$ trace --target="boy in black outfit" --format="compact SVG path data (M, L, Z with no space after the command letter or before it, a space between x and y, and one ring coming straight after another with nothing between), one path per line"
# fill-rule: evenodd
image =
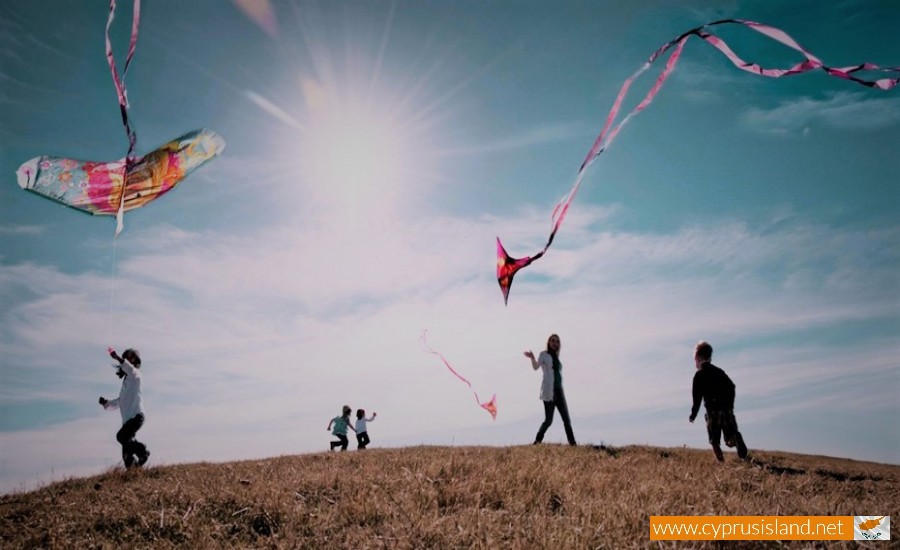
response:
M729 447L737 447L738 458L746 459L748 452L738 428L734 414L735 385L723 370L711 363L712 347L709 343L702 341L696 345L694 357L697 371L693 379L693 404L689 420L693 424L702 400L705 404L707 428L710 443L717 460L723 462L724 458L720 445L720 437L724 434L725 444Z

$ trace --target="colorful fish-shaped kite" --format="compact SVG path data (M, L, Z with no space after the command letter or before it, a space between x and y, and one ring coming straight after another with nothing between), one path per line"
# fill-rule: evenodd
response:
M493 420L495 420L497 415L496 394L494 394L490 400L485 402L481 402L471 383L454 369L443 355L429 347L426 340L427 331L424 330L420 340L426 351L434 355L438 356L445 366L449 369L452 374L469 386L473 393L477 404L491 414Z
M136 137L128 116L129 106L124 78L135 52L140 18L140 0L134 0L130 43L121 79L116 66L109 34L116 8L116 0L110 0L109 13L106 28L106 55L117 94L123 123L129 143L128 152L123 159L111 162L95 162L45 156L35 157L22 164L17 171L17 181L22 188L82 211L95 215L115 215L117 219L116 236L122 231L124 212L144 205L169 191L191 172L224 150L225 141L214 132L204 129L192 131L139 158L134 157Z
M788 35L779 29L751 21L735 19L725 19L707 24L688 31L660 47L622 86L606 119L604 126L586 156L569 191L557 204L551 216L552 230L543 249L531 257L511 258L497 238L497 278L506 304L513 278L517 271L531 264L547 251L562 223L583 179L586 170L601 153L607 149L622 128L631 118L649 105L675 67L688 38L696 36L704 40L719 50L738 68L761 76L775 78L820 70L831 76L852 81L865 86L885 90L893 89L900 81L900 76L875 80L867 80L855 76L858 71L878 71L900 75L900 67L883 68L871 63L839 68L827 67L821 60L802 47ZM767 69L739 58L723 40L709 31L712 26L734 24L746 26L801 53L806 59L787 69ZM613 126L623 101L633 81L670 48L674 48L663 70L643 100L617 124Z
M126 170L127 159L110 162L93 162L46 156L35 157L22 164L17 171L17 179L20 187L71 207L95 215L116 215L120 210L124 212L143 206L173 189L181 180L208 160L221 153L225 146L224 140L211 130L202 129L188 133L133 161Z

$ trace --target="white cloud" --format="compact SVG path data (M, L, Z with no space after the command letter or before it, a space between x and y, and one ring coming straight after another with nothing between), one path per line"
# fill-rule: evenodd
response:
M844 130L874 130L888 127L900 123L900 101L891 97L874 97L862 92L837 92L823 99L804 97L786 101L771 109L755 108L748 109L742 116L742 122L754 130L777 133L800 132L807 134L810 126L821 125Z
M734 102L735 95L744 93L742 87L747 84L746 75L741 71L727 67L723 68L720 63L712 63L711 58L721 55L714 51L703 54L697 51L710 46L704 42L693 37L687 44L685 51L670 79L676 83L684 97L691 100L704 102L724 100L730 102Z
M37 235L41 234L46 230L46 226L34 225L9 225L5 226L0 226L0 235Z
M528 441L542 412L536 396L540 378L522 356L523 349L540 349L552 331L561 334L568 399L582 440L629 442L629 427L603 424L617 415L646 415L649 423L637 442L697 437L686 423L665 436L671 410L689 406L692 345L702 337L711 340L746 400L775 399L773 410L830 406L841 389L843 366L852 360L858 376L882 376L899 349L896 340L863 333L839 352L824 343L829 330L853 334L857 323L897 322L897 227L850 231L800 223L781 212L774 224L756 230L741 222L723 221L692 225L668 235L597 231L616 209L577 209L573 214L548 256L518 274L506 308L493 276L495 234L501 233L508 248L531 254L541 247L549 225L544 215L529 210L517 218L464 219L445 216L376 225L369 231L344 232L308 224L267 228L241 235L190 232L164 227L146 231L121 250L117 280L92 272L68 274L46 265L0 265L0 290L17 298L3 314L4 404L59 398L65 390L72 400L94 403L98 393L113 394L119 381L106 368L105 346L138 347L145 358L148 423L144 435L161 461L222 460L325 449L327 422L343 404L379 411L376 442ZM3 447L18 449L2 473L7 488L47 472L45 441L74 426L107 441L103 450L82 458L98 472L116 456L113 422L80 419L72 424L1 434ZM418 345L422 330L429 329L429 343L471 381L482 400L497 392L500 412L496 424L475 403L471 391ZM886 384L874 389L874 399L890 399L897 389ZM62 457L84 441L59 441ZM789 349L777 341L791 334L804 335ZM803 397L804 387L821 383L819 396ZM56 461L51 466L57 473L81 466ZM762 420L750 426L770 431Z

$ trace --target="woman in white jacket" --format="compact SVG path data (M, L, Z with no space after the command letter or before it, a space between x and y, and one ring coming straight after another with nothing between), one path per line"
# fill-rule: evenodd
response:
M547 341L546 350L541 352L536 359L531 350L525 351L524 355L530 359L534 370L541 368L543 372L543 377L540 394L540 399L544 402L545 419L538 431L534 443L538 444L542 442L546 431L552 423L555 409L558 409L563 422L569 445L576 445L562 383L561 371L562 367L559 357L561 346L558 334L552 334Z

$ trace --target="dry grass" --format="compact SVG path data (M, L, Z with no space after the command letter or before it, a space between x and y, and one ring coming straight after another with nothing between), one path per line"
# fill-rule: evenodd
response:
M649 542L649 515L813 515L898 514L900 467L821 457L760 452L747 464L727 455L727 464L715 464L710 451L640 447L600 450L588 447L530 446L514 447L423 447L293 456L233 463L162 466L133 471L114 470L95 477L62 481L33 492L0 496L0 546L7 548L208 548L217 547L328 548L601 548L670 547L674 544ZM811 543L741 543L745 547L811 547ZM695 542L678 545L715 548L717 544Z

